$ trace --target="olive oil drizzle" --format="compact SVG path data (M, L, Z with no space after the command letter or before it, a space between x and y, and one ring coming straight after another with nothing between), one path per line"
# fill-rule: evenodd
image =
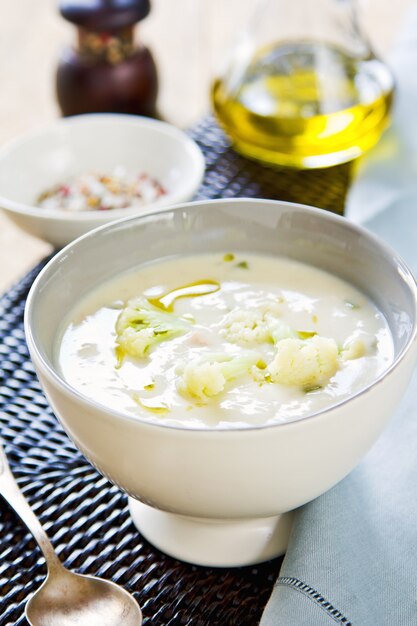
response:
M205 280L196 281L169 291L158 297L147 298L149 303L158 308L164 311L173 312L175 303L179 299L187 297L198 297L214 293L220 290L221 286L219 282L209 279L203 279Z

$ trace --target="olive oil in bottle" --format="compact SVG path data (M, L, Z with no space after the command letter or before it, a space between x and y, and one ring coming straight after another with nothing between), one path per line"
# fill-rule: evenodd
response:
M366 58L355 57L342 49L323 42L294 41L261 49L241 72L234 71L214 83L212 96L215 113L238 151L249 157L272 164L302 168L314 168L327 167L354 159L376 143L388 122L393 90L392 76L385 64L371 55Z

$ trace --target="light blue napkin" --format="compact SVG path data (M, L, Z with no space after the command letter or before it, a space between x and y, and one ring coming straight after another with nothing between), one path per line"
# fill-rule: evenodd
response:
M261 626L329 626L336 623L346 626L417 626L417 375L416 373L399 409L383 434L362 462L349 476L327 493L300 509L297 513L287 553L278 579L261 621ZM361 170L348 198L347 216L371 229L399 251L413 270L417 274L417 5L407 17L406 27L389 60L398 84L393 125L378 146L364 159Z

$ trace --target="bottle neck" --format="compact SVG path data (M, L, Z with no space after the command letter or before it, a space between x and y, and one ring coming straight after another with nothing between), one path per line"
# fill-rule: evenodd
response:
M123 61L132 55L134 51L133 25L117 31L111 32L97 32L78 27L78 34L77 51L86 59L93 62L104 62L115 65Z

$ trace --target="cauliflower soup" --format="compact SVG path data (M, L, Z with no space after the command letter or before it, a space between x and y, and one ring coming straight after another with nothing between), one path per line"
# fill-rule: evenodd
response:
M352 395L374 381L393 361L393 343L386 319L371 301L351 285L328 273L308 265L284 258L227 252L176 258L150 264L116 278L101 286L76 306L64 325L57 350L58 365L66 381L84 395L117 411L162 424L194 428L241 428L292 421L320 411Z

